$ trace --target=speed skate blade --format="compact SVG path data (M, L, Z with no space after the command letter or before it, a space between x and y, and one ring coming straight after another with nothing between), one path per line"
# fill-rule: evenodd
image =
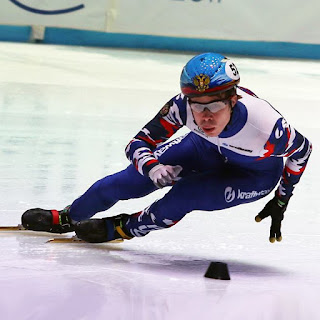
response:
M80 239L76 236L72 236L74 237L64 238L52 238L47 241L47 243L82 243L89 243ZM105 242L102 243L120 243L124 241L123 239L116 239L111 241Z
M20 224L16 226L0 226L0 231L24 231L28 229L26 229Z

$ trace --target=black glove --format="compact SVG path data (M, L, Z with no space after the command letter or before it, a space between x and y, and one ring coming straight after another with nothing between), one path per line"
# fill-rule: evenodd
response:
M281 232L281 221L282 221L284 217L284 213L286 210L288 203L289 202L284 202L275 196L272 200L270 200L259 214L255 217L255 221L258 222L269 216L271 216L271 221L270 234L269 241L272 243L274 243L276 239L279 243L282 239Z

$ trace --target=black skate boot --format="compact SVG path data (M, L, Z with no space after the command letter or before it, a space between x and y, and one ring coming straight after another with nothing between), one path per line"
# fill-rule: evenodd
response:
M70 206L69 206L64 209L60 211L54 210L48 210L37 208L28 210L23 214L21 219L23 227L29 230L38 231L42 231L54 233L65 233L74 231L74 227L68 214Z
M125 224L129 217L129 215L125 214L121 214L117 216L99 219L90 219L78 222L74 225L76 234L78 238L84 241L92 243L99 243L111 241L117 239L129 239L134 238L125 227Z

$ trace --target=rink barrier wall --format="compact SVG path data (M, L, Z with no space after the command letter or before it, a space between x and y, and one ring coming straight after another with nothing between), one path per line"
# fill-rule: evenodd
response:
M211 51L220 52L226 54L234 54L256 56L291 58L314 59L320 59L320 44L315 44L284 42L258 41L228 40L202 39L175 37L145 35L118 33L111 33L92 31L61 28L50 27L46 27L43 39L39 42L47 44L73 45L82 46L125 48L160 50L187 51L190 52L204 52ZM31 27L25 26L0 26L0 41L30 42L31 36Z
M0 40L3 41L22 42L28 42L30 38L31 31L31 27L27 26L0 26Z

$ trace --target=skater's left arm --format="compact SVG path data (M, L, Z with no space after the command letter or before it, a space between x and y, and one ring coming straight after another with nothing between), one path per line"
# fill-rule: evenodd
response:
M280 181L279 186L275 193L275 197L269 201L262 211L255 218L257 222L259 222L266 217L271 216L272 221L269 238L270 242L281 241L281 222L283 219L289 200L293 193L294 187L299 181L305 169L312 150L312 146L308 139L301 134L287 123L285 119L280 118L277 122L265 146L265 152L264 157L273 156L286 158L285 166Z

